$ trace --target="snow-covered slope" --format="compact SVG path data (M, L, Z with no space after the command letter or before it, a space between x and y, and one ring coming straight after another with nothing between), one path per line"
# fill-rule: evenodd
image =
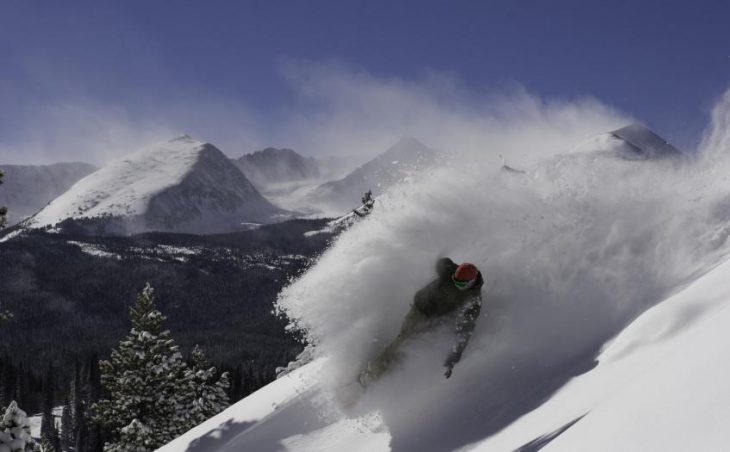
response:
M101 219L107 223L107 230L114 232L131 233L154 230L202 233L223 232L237 229L243 222L266 222L283 212L265 200L239 170L213 145L182 136L172 140L149 147L112 162L81 180L23 224L29 227L41 227L55 224L68 218L83 219Z
M609 450L725 450L723 425L730 421L725 393L710 401L710 394L723 392L729 366L720 358L730 335L723 326L730 302L730 184L724 176L730 168L730 159L721 149L703 149L703 157L692 160L619 158L603 146L565 153L585 138L600 131L584 125L585 112L571 109L566 116L557 111L494 131L494 140L483 144L484 153L458 154L451 161L458 162L378 197L378 208L343 234L313 267L281 293L277 306L314 345L315 360L273 384L281 390L257 393L167 446L163 451L274 450L300 451L349 450L366 443L371 451L428 452L475 449L488 451L537 450L543 446L562 451ZM449 380L444 378L443 362L454 341L453 326L447 322L405 344L404 359L359 398L354 398L352 384L364 364L395 338L415 292L434 277L433 261L444 255L476 264L485 276L484 307L466 352ZM519 175L499 170L497 155L533 155ZM264 413L254 411L253 402L277 407ZM602 130L615 130L616 124L608 117Z
M8 224L12 225L19 222L38 211L51 201L66 191L76 182L98 169L92 165L84 163L59 163L50 165L0 165L0 169L6 174L0 187L0 206L8 207Z
M730 417L730 392L726 388L730 373L730 365L724 357L730 355L730 265L729 261L701 278L684 290L648 311L625 329L599 356L597 366L572 380L539 407L488 439L464 445L463 449L478 452L529 450L562 451L724 451L730 438L726 425ZM351 419L327 405L327 397L318 383L326 363L321 360L309 364L280 379L162 448L164 452L190 451L202 452L247 450L326 451L451 450L436 448L393 449L387 424L376 414ZM486 424L501 413L476 411L467 421L473 425ZM455 436L464 427L452 425ZM443 382L460 386L465 382ZM443 423L452 424L451 419L443 418Z
M532 444L546 443L545 451L690 451L726 451L730 433L726 427L730 417L730 392L726 388L730 373L730 362L725 358L730 352L730 260L701 278L688 287L645 313L630 325L603 350L594 369L572 380L545 403L491 438L476 444L473 451L515 450L526 443L525 438L533 438Z

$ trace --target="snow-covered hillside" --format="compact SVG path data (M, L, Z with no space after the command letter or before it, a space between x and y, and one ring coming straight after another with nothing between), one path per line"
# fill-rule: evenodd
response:
M730 263L725 263L676 295L642 315L603 350L596 366L569 382L542 405L486 440L478 440L473 433L483 427L484 436L490 433L491 423L503 413L482 410L456 419L441 417L452 436L431 447L395 448L387 424L377 412L361 417L349 417L328 406L328 398L318 381L327 363L322 360L311 363L278 380L161 449L166 452L181 451L199 452L248 450L331 451L444 450L462 443L463 449L478 452L529 450L562 451L724 451L729 440L726 425L730 417L730 393L726 389L730 367L723 359L730 351L727 326L730 321ZM465 381L441 381L440 386L464 387ZM465 444L456 438L467 433ZM521 400L505 401L520 406ZM412 409L411 416L418 418L419 413Z
M180 137L149 147L112 162L81 180L23 224L29 227L41 227L55 224L67 218L100 219L111 222L111 231L129 233L156 230L201 233L222 232L235 230L244 222L266 222L283 212L265 200L239 170L215 147L187 136Z
M277 305L313 345L313 360L162 448L164 452L259 450L324 451L355 450L408 452L466 450L501 451L538 449L568 451L602 450L647 451L726 450L729 397L725 388L730 367L723 362L730 302L730 184L724 176L730 167L727 115L730 99L719 107L702 151L695 159L618 159L614 145L597 139L590 149L575 145L605 130L620 130L613 116L585 123L586 111L551 111L496 131L481 153L454 153L451 165L380 196L374 213L345 232L310 270L283 291ZM446 324L409 342L403 349L407 357L351 405L352 385L363 366L396 336L415 291L434 278L433 263L439 255L476 264L485 275L484 306L469 346L450 379L444 379L443 361L453 343L453 328ZM503 171L494 163L498 155L530 156L521 173Z
M71 186L82 178L97 170L95 166L84 163L58 163L49 165L4 165L0 164L0 168L5 174L0 190L0 206L8 207L8 224L13 225L36 213L54 199L68 190Z

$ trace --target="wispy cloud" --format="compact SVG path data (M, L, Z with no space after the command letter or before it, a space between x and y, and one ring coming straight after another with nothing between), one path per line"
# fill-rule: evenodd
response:
M182 133L187 133L215 144L232 157L266 146L289 147L310 155L332 155L349 156L360 161L380 153L403 136L413 136L434 147L452 150L479 152L496 136L495 131L514 126L516 118L540 120L544 129L533 131L534 135L559 133L580 130L581 134L597 133L622 124L625 116L594 99L544 100L515 85L505 89L469 89L454 75L426 71L416 79L377 76L343 64L287 60L281 63L279 71L291 94L290 101L272 111L258 111L250 107L245 99L222 99L189 92L181 93L178 99L152 99L148 102L113 103L91 98L80 88L75 90L65 85L63 99L26 105L13 119L13 134L0 138L0 162L38 162L79 160L99 164L132 151L141 146Z

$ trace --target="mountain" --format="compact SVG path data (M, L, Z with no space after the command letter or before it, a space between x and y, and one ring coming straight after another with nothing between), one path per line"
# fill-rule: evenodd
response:
M412 137L404 137L389 149L350 173L341 179L328 182L317 187L307 195L307 201L318 206L326 212L333 214L348 210L357 204L364 193L370 190L377 196L414 173L435 166L438 161L439 153Z
M8 206L8 224L12 225L19 222L37 212L54 199L66 191L75 183L99 168L89 164L73 162L75 163L59 163L48 165L0 165L0 169L6 174L0 187L0 206Z
M262 188L272 183L290 182L316 178L320 176L319 163L313 158L305 157L290 149L267 148L253 153L244 155L233 161L245 176L258 188Z
M641 124L631 124L622 128L590 138L578 146L577 150L596 150L612 153L622 158L630 160L665 159L678 158L685 156L683 152L672 146L669 142Z
M149 231L171 231L203 234L239 230L244 223L263 223L272 221L286 212L268 202L222 152L213 145L198 141L186 135L141 150L112 162L81 180L39 212L22 224L27 227L39 228L56 224L68 218L81 219L93 219L99 229L111 234L128 234Z

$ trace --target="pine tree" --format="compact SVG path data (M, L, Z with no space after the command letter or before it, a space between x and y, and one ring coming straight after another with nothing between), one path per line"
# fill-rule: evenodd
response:
M129 310L133 325L130 334L120 342L118 348L112 351L110 360L100 362L101 382L110 395L109 399L101 400L94 405L95 420L112 430L112 442L105 446L105 450L113 452L132 451L152 451L185 432L193 425L190 409L193 393L193 374L187 367L169 331L162 331L163 314L155 308L153 290L148 284L137 298L136 305Z
M54 421L50 438L49 439L49 443L52 451L57 452L62 452L60 435L57 427Z
M0 206L0 230L6 226L6 220L7 208L3 206ZM12 319L13 315L10 311L4 310L0 310L0 323ZM2 180L4 175L4 174L0 169L0 186L3 182Z
M17 381L14 366L11 358L4 356L3 363L2 372L0 375L0 406L9 406L13 398L15 391Z
M62 449L68 451L74 446L74 423L72 415L72 408L70 400L67 399L63 407L61 418L61 424L60 441Z
M104 439L101 426L93 422L88 422L89 418L94 417L93 404L100 399L101 385L98 366L99 362L97 354L93 353L87 357L82 373L77 361L72 392L78 395L73 403L74 411L79 414L74 419L74 437L75 451L84 452L102 452L104 447Z
M2 424L0 424L0 452L35 452L39 450L37 446L31 437L30 426L26 413L18 407L16 402L12 401L6 410L2 419Z
M44 379L43 394L42 419L41 428L41 438L47 440L49 444L52 444L55 430L55 421L53 413L54 403L54 375L53 368L49 365Z
M216 371L215 367L209 367L203 351L200 347L196 345L192 353L193 388L195 392L193 400L193 406L191 412L196 424L200 423L222 411L229 406L229 398L227 392L230 385L228 373L224 371L219 380L215 381Z
M74 363L74 372L70 386L70 413L72 420L72 426L69 433L72 437L72 441L75 445L77 436L82 429L82 425L85 421L83 405L83 398L81 392L80 372L78 359L76 359Z
M21 362L18 367L15 373L15 382L13 386L13 398L10 400L14 400L22 406L28 407L27 403L28 393L28 382L27 380L28 376L24 369L23 363Z
M6 223L6 219L7 209L6 207L0 206L0 228L1 228L5 227ZM0 169L0 186L3 182L2 180L4 175L4 174Z

